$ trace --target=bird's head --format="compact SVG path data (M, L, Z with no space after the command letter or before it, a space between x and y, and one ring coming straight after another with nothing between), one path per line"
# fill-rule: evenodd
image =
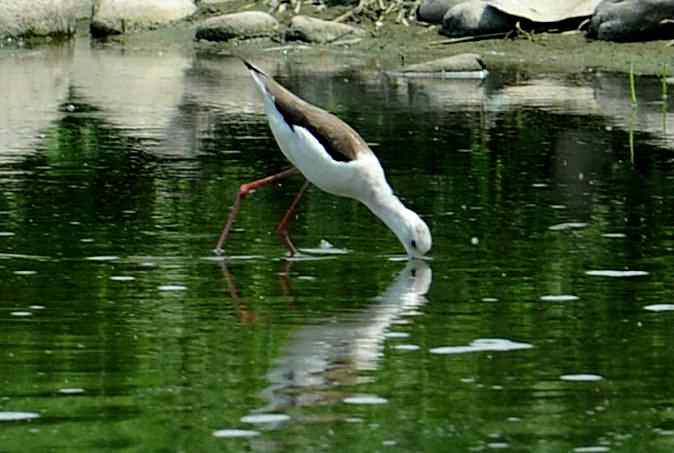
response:
M430 230L426 223L413 211L407 210L404 217L405 219L404 226L398 235L398 237L410 258L419 258L424 256L431 249L432 241Z

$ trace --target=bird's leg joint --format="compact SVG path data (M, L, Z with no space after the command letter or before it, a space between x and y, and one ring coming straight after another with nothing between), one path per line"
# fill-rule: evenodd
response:
M239 197L241 198L245 198L249 195L254 192L255 188L248 184L242 184L239 189Z

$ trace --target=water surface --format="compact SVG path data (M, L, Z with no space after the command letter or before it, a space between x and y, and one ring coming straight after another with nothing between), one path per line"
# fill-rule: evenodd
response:
M309 190L291 232L297 246L320 253L289 261L273 230L301 185L300 178L258 192L245 202L223 261L211 252L239 184L287 168L266 125L259 97L239 61L226 57L97 46L78 41L74 46L5 52L0 57L4 98L0 124L0 441L6 451L309 451L347 449L351 451L671 451L674 446L672 327L674 284L674 123L657 78L638 79L638 107L631 106L625 74L554 75L495 70L485 81L392 79L347 57L268 54L258 62L296 93L338 114L359 130L380 158L397 193L428 222L435 238L431 261L407 263L394 236L357 203Z

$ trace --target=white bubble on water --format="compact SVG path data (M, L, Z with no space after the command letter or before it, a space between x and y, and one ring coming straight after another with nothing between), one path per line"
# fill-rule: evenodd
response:
M599 381L604 379L602 376L594 374L567 374L560 376L560 379L565 381L584 382L588 382Z
M21 317L25 317L32 316L32 312L28 311L14 311L10 313L12 316Z
M601 236L605 238L624 238L627 236L623 233L605 233L601 235Z
M232 429L223 429L212 432L213 436L220 438L246 438L255 437L261 434L257 431L250 430Z
M597 276L617 278L630 277L636 277L649 275L649 273L645 271L631 270L590 270L585 272L586 275L591 276Z
M562 231L576 229L580 229L584 228L588 226L588 224L583 222L567 222L563 223L557 224L548 227L549 230L554 231Z
M386 404L389 402L384 398L380 397L376 395L360 394L362 395L356 395L342 399L345 404L363 405L377 405Z
M32 412L22 412L4 411L0 411L0 422L5 421L17 421L34 419L39 417L40 415L36 413Z
M93 261L114 261L119 259L119 257L118 256L106 255L103 255L99 256L90 256L85 258L86 260Z
M387 332L383 335L387 338L405 338L409 337L409 333L403 332Z
M122 282L126 282L135 280L135 277L131 276L121 275L117 275L119 276L110 276L110 280L115 281Z
M81 394L85 392L85 390L81 388L62 388L57 391L62 394L72 395L77 394Z
M158 290L161 291L171 292L172 291L183 291L187 289L187 287L183 285L179 285L175 284L176 285L162 285L158 287Z
M666 311L674 311L674 304L652 304L654 305L650 305L643 307L646 310L655 312Z
M579 297L574 295L569 295L561 294L559 295L545 295L540 297L540 300L546 302L564 302L575 301L579 299Z
M605 446L588 446L584 447L577 447L572 450L575 453L601 453L610 451L609 447Z
M37 274L37 271L31 270L18 270L13 272L16 275L21 275L26 276L33 275Z
M529 349L533 347L533 345L526 343L512 341L508 339L476 339L468 345L462 346L452 346L432 348L430 352L434 354L457 354L473 352L492 351L496 352L517 350L522 349Z
M405 351L415 351L420 349L421 348L417 345L413 344L400 344L394 346L394 349Z
M269 413L267 414L254 414L242 417L241 421L245 423L258 424L264 424L277 423L284 422L290 420L290 416L285 414L275 413Z

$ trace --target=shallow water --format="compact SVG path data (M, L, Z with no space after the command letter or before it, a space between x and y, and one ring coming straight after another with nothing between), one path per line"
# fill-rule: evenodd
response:
M347 449L351 451L671 451L674 447L674 351L672 345L674 278L674 126L671 100L662 101L658 79L638 79L638 108L630 104L627 77L622 74L545 75L495 71L484 81L391 79L371 69L354 69L353 58L326 55L307 59L268 53L258 62L291 89L349 121L372 145L400 197L428 221L435 241L431 261L407 263L395 238L358 203L309 190L292 231L295 243L313 254L287 261L273 231L302 180L258 192L245 201L224 261L211 252L239 184L286 168L265 123L260 100L238 59L161 51L99 47L81 41L71 47L0 53L0 82L6 96L0 114L0 440L2 451L309 451Z

